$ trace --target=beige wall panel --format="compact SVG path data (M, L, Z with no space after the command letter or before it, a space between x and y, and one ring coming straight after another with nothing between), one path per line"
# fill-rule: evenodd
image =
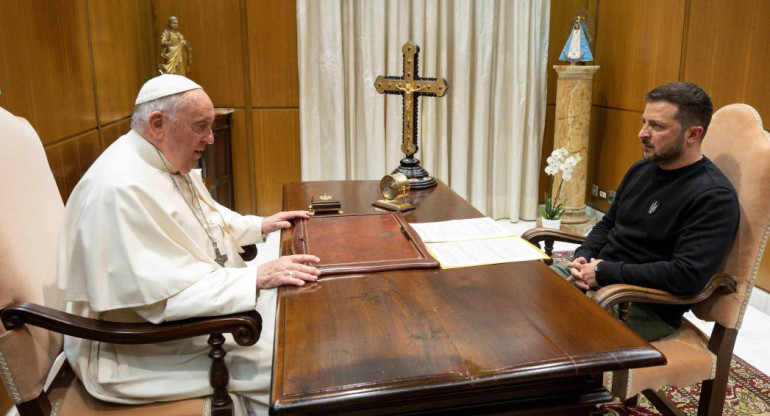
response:
M130 117L129 117L106 126L104 126L100 129L101 145L102 151L108 147L115 141L130 130L130 125L131 121Z
M299 109L265 109L253 111L255 152L257 211L260 215L267 215L280 211L282 203L282 188L283 184L301 180L299 137Z
M96 127L91 60L89 53L85 3L81 0L68 0L50 1L37 0L33 1L0 1L0 88L0 106L17 115L28 119L38 133L44 144Z
M100 124L104 125L128 116L132 113L137 93L144 82L156 74L151 22L152 17L150 0L114 0L110 1L88 0L89 19L93 49L94 69Z
M645 103L644 96L649 90L661 84L678 80L679 76L686 0L601 0L598 5L598 9L595 57L595 64L601 66L596 75L594 87L594 104L615 108L642 111Z
M179 19L179 30L192 47L192 60L190 78L201 84L217 107L244 107L244 75L243 44L244 40L241 29L241 13L240 0L153 0L153 9L155 20L154 34L156 65L161 62L160 53L162 49L160 45L160 37L167 24L168 17L173 15Z
M257 107L299 107L296 8L295 2L283 0L247 0L249 53L252 93L252 106Z
M556 83L557 75L552 66L566 64L566 62L558 60L560 54L572 29L572 18L579 11L587 7L589 13L595 14L597 7L597 0L559 0L551 3L550 14L548 61L547 67L548 75L547 100L547 104L555 104ZM589 44L591 51L595 53L595 41ZM590 30L594 30L593 26Z
M63 200L65 203L77 183L83 175L95 160L100 153L99 136L96 129L90 131L59 143L45 147L47 158Z
M770 119L770 101L766 98L770 90L770 49L767 44L770 39L770 4L765 0L746 0L738 2L726 0L712 0L707 2L693 2L690 11L690 17L684 68L684 80L691 81L704 86L711 96L714 103L715 109L731 103L742 102L755 106L766 121Z
M249 167L249 163L250 155L248 150L247 141L246 115L244 109L236 109L231 118L231 143L233 171L233 178L235 206L236 211L243 214L253 214L255 212L251 205L251 189Z
M641 112L610 109L595 107L592 110L592 122L594 134L591 141L591 145L593 149L589 163L594 168L588 170L595 172L591 180L605 190L616 190L626 172L631 165L642 158L640 141L637 136L640 126ZM592 197L589 201L591 205L603 211L609 209L609 203L605 200L594 200Z

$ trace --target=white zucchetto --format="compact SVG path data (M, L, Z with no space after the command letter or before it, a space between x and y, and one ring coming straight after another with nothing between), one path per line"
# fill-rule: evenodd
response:
M160 98L195 89L201 89L201 86L189 79L183 76L171 74L164 74L149 80L143 85L138 94L135 105L142 104Z

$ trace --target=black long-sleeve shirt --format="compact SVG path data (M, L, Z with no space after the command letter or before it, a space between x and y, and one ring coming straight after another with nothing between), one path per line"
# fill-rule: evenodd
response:
M736 232L740 215L736 192L727 178L708 158L704 157L697 162L679 169L665 171L649 161L639 161L631 167L622 181L609 211L591 231L586 240L575 252L575 257L602 259L596 278L600 287L615 283L624 283L663 290L679 295L693 295L702 290L721 263L730 246ZM671 305L650 305L669 325L680 327L683 313L690 307Z

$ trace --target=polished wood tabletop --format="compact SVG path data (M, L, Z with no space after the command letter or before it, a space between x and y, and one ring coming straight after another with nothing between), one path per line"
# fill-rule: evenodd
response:
M364 414L368 415L391 414L588 414L594 405L612 399L602 384L602 372L666 363L663 355L539 261L529 261L468 268L396 271L330 276L303 287L283 287L279 290L270 414ZM307 209L312 196L328 193L341 201L344 213L384 212L370 204L379 198L378 181L328 181L285 184L283 210ZM404 214L408 222L426 222L483 216L476 209L441 182L434 188L412 191L407 199L417 208ZM282 233L281 254L291 254L291 229Z

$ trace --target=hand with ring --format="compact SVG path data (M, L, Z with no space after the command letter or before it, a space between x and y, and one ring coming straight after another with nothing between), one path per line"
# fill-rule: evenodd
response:
M257 285L259 289L271 289L279 286L288 285L302 286L307 282L312 282L317 281L320 271L315 267L306 264L309 263L317 263L321 261L318 257L311 255L291 255L289 256L283 256L275 260L263 264L258 267L257 276Z

